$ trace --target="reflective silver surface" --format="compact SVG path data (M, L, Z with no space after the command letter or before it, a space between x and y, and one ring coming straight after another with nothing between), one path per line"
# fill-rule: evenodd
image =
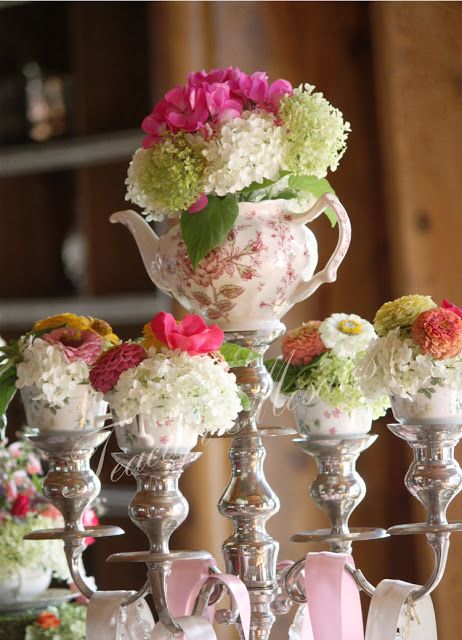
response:
M265 478L263 466L266 453L257 424L258 412L271 390L272 380L263 363L263 355L271 343L283 333L282 329L263 331L225 333L226 341L244 346L260 353L259 359L245 367L233 369L239 383L251 401L250 409L240 413L229 453L231 463L232 477L219 502L219 511L233 521L234 533L223 543L223 552L227 571L240 577L248 589L251 605L250 640L268 640L275 618L272 607L278 591L276 568L279 545L266 531L266 523L279 509L279 500Z
M353 541L365 540L381 538L387 535L385 530L376 528L349 528L348 522L352 512L363 499L366 493L365 483L356 470L356 462L360 454L374 443L378 436L366 434L333 438L297 438L293 442L306 453L315 458L318 473L310 488L310 496L327 515L331 523L331 528L297 533L290 538L294 542L315 542L324 541L329 543L331 551L338 552L351 553Z
M98 537L124 534L123 530L114 526L85 527L82 522L83 514L100 492L101 484L99 479L90 467L90 460L96 448L109 438L110 431L76 432L69 431L61 432L41 432L33 428L24 434L28 440L47 455L49 470L43 482L43 494L61 513L64 520L64 528L39 531L35 531L24 537L29 540L62 539L70 573L76 585L83 594L90 599L94 592L87 584L81 574L81 556L84 549L84 539L89 536Z

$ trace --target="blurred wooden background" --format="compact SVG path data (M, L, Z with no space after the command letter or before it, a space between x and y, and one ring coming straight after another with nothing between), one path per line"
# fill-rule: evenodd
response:
M166 89L183 82L189 70L234 65L248 71L266 69L271 77L315 84L352 124L348 150L332 182L353 221L353 243L335 284L326 286L286 316L287 327L337 311L356 312L370 319L383 300L416 291L461 303L460 203L462 192L459 164L462 145L462 8L460 2L42 2L8 6L0 11L0 79L17 77L26 62L37 59L43 69L72 78L67 137L55 142L27 143L27 139L6 140L0 150L1 274L0 331L8 337L26 329L35 304L73 304L83 299L94 309L106 308L123 336L133 335L158 305L134 245L125 229L108 225L108 214L124 205L124 180L129 152L138 139L133 130ZM357 465L368 485L368 495L351 520L354 525L384 526L421 520L422 512L404 489L403 480L410 458L405 446L390 435L383 422L373 428L381 437ZM281 509L267 527L281 543L281 558L299 558L308 548L287 541L294 531L326 525L324 517L307 497L308 485L314 475L314 464L293 446L289 439L268 441L266 476L281 499ZM221 542L229 532L229 524L216 512L216 503L229 477L225 441L211 441L202 459L185 474L182 485L191 505L190 517L175 538L177 547L210 549L219 559ZM430 573L430 558L423 541L408 537L356 544L355 561L373 583L387 576L422 583ZM459 638L462 615L457 606L462 594L462 537L453 535L449 565L444 581L434 595L441 640ZM127 587L127 580L142 581L132 570L106 567L104 557L115 550L142 548L143 539L120 514L116 519L127 529L127 537L99 542L88 551L89 563L101 588ZM330 253L336 237L325 222L316 224L321 263ZM82 158L82 141L99 142L108 142L97 165L91 152ZM275 640L286 638L288 620L280 619L272 633ZM63 243L76 250L80 272L62 253ZM288 414L276 419L268 407L263 417L265 423L290 422ZM450 511L452 519L462 518L462 503L458 499ZM12 430L21 420L19 406L14 405L11 418ZM59 171L59 150L73 160ZM127 312L135 293L140 317ZM114 298L122 301L122 311L114 311ZM114 140L126 140L118 152Z

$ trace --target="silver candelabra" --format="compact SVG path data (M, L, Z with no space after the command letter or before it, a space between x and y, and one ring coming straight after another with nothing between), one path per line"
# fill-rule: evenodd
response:
M446 508L462 487L462 471L454 456L454 448L462 436L462 425L417 425L389 424L390 430L410 445L414 458L405 479L406 488L425 506L427 522L394 526L388 530L366 527L350 528L348 522L352 512L365 496L366 488L355 467L358 456L376 441L376 435L296 438L295 444L315 459L318 473L310 488L311 497L330 519L331 528L295 533L291 539L303 543L324 541L333 552L351 552L352 543L395 535L424 534L434 553L434 569L426 584L412 593L412 599L416 600L433 591L442 579L448 556L450 533L462 530L462 522L447 522ZM265 478L263 464L266 455L262 440L265 435L287 435L294 431L277 428L263 428L258 425L258 413L271 388L271 379L262 362L263 354L280 331L228 333L227 340L250 348L259 353L259 358L245 367L235 369L238 381L251 401L249 409L241 411L233 434L229 455L231 462L231 479L219 502L219 511L233 521L234 532L222 545L226 570L240 578L248 590L251 609L250 640L268 640L276 616L287 613L293 603L306 603L302 577L305 557L278 570L278 543L266 532L266 522L279 510L279 500ZM157 617L172 637L182 637L184 633L172 616L169 606L167 580L175 560L211 560L207 551L170 551L169 543L170 536L188 516L188 503L179 490L179 480L185 468L199 458L199 453L174 454L164 458L147 451L135 454L115 453L114 458L136 478L137 489L128 507L129 518L146 534L150 547L145 551L116 554L109 557L108 562L140 562L146 565L146 583L135 593L127 597L126 605L151 594ZM27 436L32 443L47 454L50 468L43 485L44 495L63 514L64 528L32 532L27 539L62 539L71 574L79 590L87 597L94 595L81 572L81 556L86 536L97 537L122 534L123 530L111 526L83 527L82 514L100 492L100 482L90 467L90 459L95 449L110 436L107 430L78 434L74 432L44 432L31 429ZM224 591L211 580L206 581L195 601L193 613L202 616L209 605L218 601ZM215 620L223 624L234 624L244 637L238 611L233 607L217 611ZM374 589L361 570L346 566L360 588L372 597ZM210 567L211 574L218 569Z

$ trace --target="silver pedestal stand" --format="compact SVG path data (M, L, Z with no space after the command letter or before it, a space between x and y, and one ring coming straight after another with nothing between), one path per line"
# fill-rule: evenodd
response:
M454 449L462 436L462 425L440 424L413 425L389 424L389 429L396 435L407 442L413 453L413 461L405 477L405 484L410 493L419 500L426 510L427 518L425 523L399 525L389 528L388 535L401 535L424 534L434 554L434 567L431 575L425 585L412 593L411 598L415 601L432 592L439 584L444 574L448 554L450 533L462 530L462 522L448 522L446 512L449 504L462 488L462 471L454 455ZM359 587L372 596L375 589L365 578L361 571L357 570L351 572Z
M234 533L223 543L223 552L227 572L239 576L246 586L250 597L251 609L250 640L268 640L275 619L274 606L278 590L278 580L276 567L279 545L266 531L266 522L278 512L280 504L277 496L267 482L263 468L266 452L262 442L262 435L293 435L293 430L276 428L262 429L257 426L258 412L271 390L272 380L263 363L263 355L271 343L283 333L282 329L226 333L226 341L249 348L261 355L257 360L245 367L233 369L239 383L251 402L250 410L240 412L229 453L231 464L232 477L219 502L218 507L221 513L233 521Z

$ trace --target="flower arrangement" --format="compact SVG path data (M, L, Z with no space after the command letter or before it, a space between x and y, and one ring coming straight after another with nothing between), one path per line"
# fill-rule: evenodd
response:
M369 345L376 337L373 325L356 314L334 313L323 321L310 321L287 333L282 342L282 357L264 362L276 384L273 390L273 401L278 404L278 396L291 396L302 393L303 402L308 405L316 399L334 408L336 412L348 412L361 408L370 408L373 419L383 415L388 406L387 398L382 393L372 402L364 396L356 377L355 368Z
M143 121L142 126L147 135L141 148L134 155L128 171L126 199L141 207L147 220L161 220L166 217L181 217L182 236L187 247L193 268L213 249L221 244L234 225L238 212L238 202L284 199L306 206L316 197L333 190L325 178L329 169L335 171L345 150L350 124L344 121L341 113L310 85L306 84L293 89L289 81L280 79L270 84L266 72L245 73L238 68L228 67L189 74L187 83L168 91ZM334 224L336 215L329 210L328 214ZM208 229L207 238L202 232L206 225Z
M120 425L128 425L140 414L145 421L160 428L166 426L166 431L162 432L161 443L166 445L170 443L170 435L180 423L194 430L196 436L212 433L222 433L231 428L240 410L245 406L247 398L240 393L235 377L229 370L229 366L242 366L258 355L242 347L223 344L224 333L217 325L208 326L200 316L188 315L178 323L170 313L160 312L144 328L144 339L139 342L126 342L119 344L100 356L90 370L90 380L95 390L104 393Z
M109 324L102 320L68 313L63 313L36 322L31 331L24 335L20 339L0 348L3 358L0 362L0 415L4 414L17 389L32 389L32 402L41 401L47 403L52 414L69 403L69 399L85 385L88 387L90 367L101 354L119 341Z
M35 530L54 528L62 525L62 519L58 511L44 500L39 493L40 482L39 477L42 473L41 463L28 443L21 441L10 444L4 441L0 443L0 546L2 550L0 558L0 580L7 580L20 569L35 569L52 570L56 578L65 579L69 578L62 540L24 541L23 536Z
M394 396L410 400L418 393L430 400L437 387L445 386L454 389L459 389L462 372L462 310L446 300L438 307L431 297L422 295L408 295L384 304L377 312L374 323L379 338L369 346L358 369L362 391L369 397L376 397L385 391Z
M25 640L85 640L86 634L86 618L87 612L86 607L79 604L68 603L55 607L51 606L39 613L36 620L25 628Z

